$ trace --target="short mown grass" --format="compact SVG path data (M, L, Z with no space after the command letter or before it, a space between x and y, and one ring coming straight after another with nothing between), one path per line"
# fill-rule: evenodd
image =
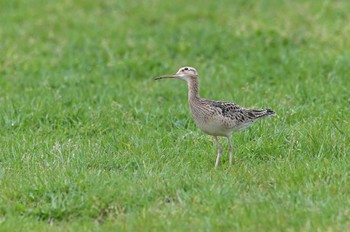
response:
M134 1L86 1L0 0L0 231L93 231L97 230L130 231L350 231L350 135L349 113L350 109L350 65L350 3L344 0L334 1L278 1L274 0L254 1L162 1L158 0ZM216 147L211 137L198 130L190 117L187 102L187 91L185 83L175 80L153 81L153 77L176 72L178 68L187 65L195 66L200 74L202 96L210 99L231 101L246 107L272 108L278 115L260 121L247 130L234 135L234 166L228 168L227 142L223 140L225 151L218 170L214 170Z

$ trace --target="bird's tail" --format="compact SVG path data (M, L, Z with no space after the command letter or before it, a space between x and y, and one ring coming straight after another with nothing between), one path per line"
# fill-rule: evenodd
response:
M250 115L254 115L255 120L256 119L268 116L272 116L275 115L275 112L270 109L265 109L263 110L252 110Z
M270 116L271 115L272 116L276 114L275 112L270 109L266 109L265 112L266 116Z

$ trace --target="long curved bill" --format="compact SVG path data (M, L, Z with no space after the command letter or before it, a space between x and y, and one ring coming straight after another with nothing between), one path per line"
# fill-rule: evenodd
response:
M178 78L182 75L177 74L173 74L171 75L166 75L154 78L154 80L158 80L166 78Z

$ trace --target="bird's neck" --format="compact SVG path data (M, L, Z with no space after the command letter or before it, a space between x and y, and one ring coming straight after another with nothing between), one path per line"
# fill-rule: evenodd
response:
M198 78L193 78L188 81L188 100L191 101L199 99L199 83Z

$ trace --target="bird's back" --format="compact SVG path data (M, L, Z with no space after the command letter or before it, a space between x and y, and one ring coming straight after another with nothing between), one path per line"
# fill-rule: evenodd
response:
M198 127L206 133L211 135L222 136L228 136L234 132L245 128L251 125L255 121L260 118L267 116L273 115L275 114L272 110L268 109L259 110L257 109L247 109L233 103L227 102L207 100L208 99L199 98L189 102L192 115Z

